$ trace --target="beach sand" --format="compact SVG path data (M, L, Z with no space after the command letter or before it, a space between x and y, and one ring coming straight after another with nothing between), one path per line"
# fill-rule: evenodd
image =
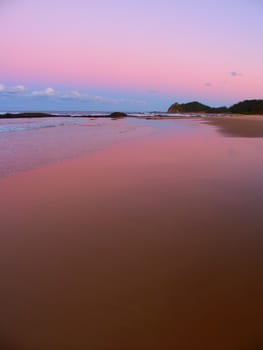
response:
M208 123L217 127L221 132L227 136L246 137L263 137L263 116L259 115L226 115L228 116L212 117L214 116L205 118Z
M16 350L87 350L149 350L240 350L259 350L263 345L262 315L263 311L263 235L262 205L263 201L263 152L263 138L227 137L217 131L228 125L228 118L220 123L210 121L173 120L167 129L140 139L110 146L77 159L67 160L0 179L0 217L1 221L0 254L1 295L0 348Z

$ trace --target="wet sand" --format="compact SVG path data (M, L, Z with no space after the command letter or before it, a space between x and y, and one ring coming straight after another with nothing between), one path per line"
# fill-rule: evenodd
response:
M263 116L257 115L229 115L225 116L215 117L210 117L204 118L208 123L217 127L223 134L227 136L240 137L263 137Z
M263 346L262 316L263 312L263 224L262 215L263 193L262 181L263 171L262 138L227 138L210 125L198 121L174 120L173 128L138 140L112 146L78 159L71 160L0 179L0 210L1 227L0 246L1 306L0 333L3 349L51 350L132 350L137 349L166 350L170 349L191 350L257 350Z
M50 118L28 118L5 120L0 120L0 178L7 176L14 175L18 172L46 166L50 164L59 163L67 159L73 159L108 147L113 144L121 143L124 141L145 137L153 131L151 127L147 125L130 124L129 119L124 119L114 120L98 118L58 117Z

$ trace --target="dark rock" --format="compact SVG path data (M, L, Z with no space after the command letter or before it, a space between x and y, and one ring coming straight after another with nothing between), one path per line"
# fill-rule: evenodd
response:
M7 118L40 118L49 117L53 117L53 115L47 113L33 112L26 112L22 113L7 113L0 116L0 118L4 119Z
M123 112L114 112L109 115L109 116L113 118L122 118L127 117L127 114Z
M169 108L167 112L168 113L180 113L182 109L181 106L181 104L180 104L176 102L177 103L172 104Z

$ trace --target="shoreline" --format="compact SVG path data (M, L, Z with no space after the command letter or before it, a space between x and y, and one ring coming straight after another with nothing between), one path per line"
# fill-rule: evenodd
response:
M125 119L120 119L113 122L110 118L106 119L94 119L64 118L55 119L39 118L27 120L23 119L2 120L0 124L0 179L4 177L14 175L20 172L46 166L50 164L59 163L65 160L77 158L96 152L109 147L115 144L122 144L146 137L152 134L155 130L151 125L144 123L132 123Z
M10 112L12 113L6 112L8 113L0 114L0 119L12 119L33 118L37 119L46 118L63 118L67 117L78 118L90 118L95 119L99 118L116 119L128 118L145 119L184 119L197 118L208 119L208 120L217 118L224 119L234 119L257 120L263 120L263 115L257 114L248 114L220 113L181 113L170 113L162 112L154 114L149 112L149 114L145 113L139 114L141 113L123 113L123 115L117 116L113 113L91 114L77 114L77 113L73 115L69 113L59 114L55 113L33 112Z
M61 116L48 118L22 119L21 114L19 118L3 119L0 126L3 130L1 141L0 164L0 178L16 174L18 172L29 170L70 159L77 158L95 151L107 148L114 144L124 144L133 140L146 138L156 134L171 133L176 137L184 135L186 125L196 127L203 125L208 129L225 137L234 137L243 138L243 144L250 138L263 138L263 116L255 115L250 116L246 115L196 116L173 116L167 117L154 115L117 118L83 117L65 117ZM72 143L67 142L72 139Z

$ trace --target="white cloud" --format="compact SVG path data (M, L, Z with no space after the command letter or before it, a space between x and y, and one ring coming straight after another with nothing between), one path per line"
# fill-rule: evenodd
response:
M31 95L34 96L46 96L48 97L57 95L56 91L53 88L49 87L44 90L38 91L32 91Z
M58 96L61 98L67 100L67 99L72 100L76 100L92 102L112 102L112 99L105 97L95 95L91 95L87 93L81 93L78 91L71 91Z
M26 90L26 87L23 85L18 85L12 88L12 90L16 92L22 92Z
M25 92L26 91L26 87L23 85L18 85L11 87L6 87L5 85L1 84L0 85L0 92L1 92L6 95L19 95Z
M81 93L77 91L72 91L62 94L57 94L58 97L64 100L77 100L81 102L92 103L106 104L117 105L124 104L145 105L146 103L147 102L141 100L137 100L126 98L113 98L97 95L91 95L87 93Z
M54 89L49 87L49 88L46 89L45 92L46 95L51 96L55 95L56 93Z
M82 98L82 94L80 92L76 91L71 91L69 92L61 95L62 100L63 99L80 99Z
M27 88L23 85L19 85L6 89L6 92L10 94L18 94L24 92L26 89Z
M48 87L42 90L32 90L23 85L22 84L7 88L4 84L0 84L0 90L1 96L5 96L9 97L14 96L22 96L26 98L43 97L50 98L54 98L64 100L73 100L78 101L82 103L99 104L106 105L104 104L115 105L127 104L138 105L145 105L146 103L145 101L126 98L118 98L96 95L92 95L86 92L80 92L76 90L66 91L62 91L56 90L52 87Z

